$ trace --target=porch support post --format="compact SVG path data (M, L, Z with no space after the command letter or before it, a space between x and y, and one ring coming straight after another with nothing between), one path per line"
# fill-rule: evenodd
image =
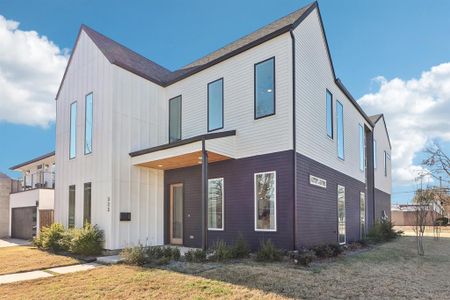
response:
M207 208L208 202L207 204L208 196L208 154L206 150L205 144L205 140L203 137L202 142L202 211L202 246L203 250L207 250L207 229L208 231L207 222Z

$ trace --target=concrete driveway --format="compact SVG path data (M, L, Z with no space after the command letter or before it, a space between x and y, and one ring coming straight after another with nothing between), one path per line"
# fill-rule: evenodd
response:
M7 247L18 246L27 245L31 245L31 242L26 240L17 239L7 238L0 238L0 248Z

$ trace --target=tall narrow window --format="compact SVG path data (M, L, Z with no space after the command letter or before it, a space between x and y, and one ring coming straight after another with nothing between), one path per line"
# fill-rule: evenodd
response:
M256 173L254 178L255 182L254 184L255 192L255 231L276 231L276 171L271 171L273 172Z
M384 151L384 176L388 177L388 167L390 166L388 166L390 158L390 155L386 152L388 151Z
M360 170L363 171L365 170L365 135L364 128L360 123L359 125L359 149L360 155L359 160Z
M86 225L87 223L91 223L91 194L92 196L91 187L91 183L85 183L84 186L84 209L83 224Z
M68 215L68 228L74 228L75 226L75 185L71 185L70 187L69 185L69 196Z
M327 89L326 94L326 121L327 135L331 138L333 138L333 106L332 95Z
M69 154L69 158L72 159L76 157L76 134L77 130L76 126L77 112L77 104L78 103L74 102L70 105L70 137Z
M182 127L181 123L182 119L181 112L182 114L182 100L181 95L176 97L169 100L169 142L173 142L177 141L181 139L181 131Z
M223 128L224 127L223 122L224 122L223 117L224 113L223 108L224 110L224 98L223 100L224 95L223 78L212 82L208 84L208 131L211 131Z
M346 223L345 202L345 187L338 185L338 236L338 240L339 244L345 244L346 242Z
M85 138L84 153L89 155L92 151L92 141L93 119L93 94L91 93L85 96Z
M255 64L254 69L254 94L255 99L254 108L254 114L255 119L256 119L275 114L275 58L273 57L262 62Z
M377 166L377 144L375 138L373 141L373 159L374 167L376 170Z
M337 138L338 156L340 159L344 159L344 130L343 109L343 105L338 101L336 101L336 108L337 128Z
M366 193L362 192L360 194L360 238L363 239L365 238L366 232L366 203L365 194Z
M208 230L224 230L224 221L223 214L224 210L223 206L224 196L224 178L218 178L214 179L209 179L208 182Z

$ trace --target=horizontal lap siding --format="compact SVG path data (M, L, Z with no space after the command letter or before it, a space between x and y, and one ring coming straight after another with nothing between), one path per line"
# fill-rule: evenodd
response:
M286 249L293 249L293 181L292 176L293 168L292 151L281 152L241 159L210 164L208 170L210 178L224 177L224 203L225 213L224 231L208 231L208 244L211 245L216 239L222 239L232 244L241 232L252 248L256 249L262 239L271 239L278 247ZM183 182L184 184L184 245L192 247L201 247L201 170L200 166L167 171L165 171L165 206L166 242L169 242L169 184ZM254 172L277 171L277 232L255 232L254 227ZM189 237L193 235L193 240Z
M346 233L348 242L359 239L359 221L360 216L359 205L360 192L365 192L365 187L364 183L297 153L297 202L296 206L297 216L297 240L296 238L297 247L307 247L322 244L337 242L337 185L341 185L345 187L346 211ZM328 182L326 189L309 184L309 175L311 175L324 179Z

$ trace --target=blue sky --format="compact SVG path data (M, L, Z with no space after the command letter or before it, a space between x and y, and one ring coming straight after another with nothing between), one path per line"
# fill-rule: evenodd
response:
M204 0L178 1L90 1L86 0L70 1L44 1L2 0L0 4L0 14L7 20L13 20L20 23L18 28L23 31L35 30L39 35L44 35L61 49L72 49L80 24L84 23L158 63L170 69L176 69L252 31L309 3L309 1L278 0L266 1L250 0L208 1ZM371 93L380 96L380 86L388 88L395 85L393 79L398 78L406 82L414 78L419 79L422 73L428 71L433 67L450 61L450 20L448 16L450 1L421 1L415 0L391 1L346 1L324 0L319 3L337 76L342 80L357 99ZM12 165L53 150L55 131L53 122L48 126L13 124L0 118L0 135L5 142L0 146L0 171L15 175L7 169ZM395 183L393 196L394 202L408 200L411 195L403 192L413 190L415 186ZM440 140L445 133L430 135L425 130L423 134ZM421 161L414 151L414 163ZM398 114L393 113L391 118L397 118ZM449 149L448 142L441 141ZM380 107L372 104L372 109Z

